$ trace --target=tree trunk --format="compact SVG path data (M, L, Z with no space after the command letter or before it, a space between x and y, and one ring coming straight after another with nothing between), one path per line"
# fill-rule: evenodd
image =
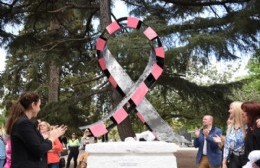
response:
M110 0L104 0L100 1L100 19L101 31L103 31L106 27L108 25L111 23L111 19L110 14L111 14L110 5L111 4Z
M117 126L117 127L121 141L123 141L126 139L124 138L131 137L135 137L135 132L133 130L131 123L130 117L128 116L127 118L118 125ZM117 104L118 106L118 104L122 99L121 95L111 86L111 87L113 90L112 97L113 103L113 107L116 107Z
M48 103L55 102L59 101L58 100L58 96L59 80L59 69L52 60L49 71L49 82Z
M100 20L101 30L103 31L106 27L108 25L111 23L111 19L110 14L111 14L110 7L110 0L102 0L104 1L100 2ZM135 134L132 127L131 122L129 117L127 117L124 121L117 126L119 134L121 140L124 141L125 138L130 137L135 137ZM122 99L122 98L112 86L111 87L113 91L112 95L113 103L113 107L115 107Z
M51 60L49 72L49 81L48 98L48 103L55 102L59 101L58 100L58 96L59 82L59 69L57 65L54 60ZM50 25L48 29L50 35L54 38L58 36L59 36L60 23L56 19L52 19L50 23Z

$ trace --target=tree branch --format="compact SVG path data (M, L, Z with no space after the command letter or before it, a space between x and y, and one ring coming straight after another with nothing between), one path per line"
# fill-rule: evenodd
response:
M43 51L49 51L53 49L60 44L67 42L74 41L83 41L89 39L89 37L84 37L86 38L73 38L60 40L51 42L47 44L42 46L42 48L44 48L50 46L52 47Z
M106 76L103 74L95 78L89 80L83 81L72 85L75 86L76 86L88 83L94 81L98 80Z
M243 3L251 1L249 0L224 0L226 1L220 0L211 1L213 0L206 1L206 0L195 1L195 0L192 1L188 0L190 1L184 0L161 0L167 3L171 3L176 5L187 6L204 6L219 5L223 5L231 3Z
M85 9L99 9L99 5L79 5L75 3L67 3L66 6L60 8L52 11L47 11L50 13L56 13L65 11L65 10L70 8Z

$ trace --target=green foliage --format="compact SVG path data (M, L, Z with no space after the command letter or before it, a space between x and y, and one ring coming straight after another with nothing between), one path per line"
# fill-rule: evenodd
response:
M2 114L0 114L0 123L1 129L2 127L5 123L5 116Z
M242 100L247 101L253 100L258 101L260 101L260 54L259 49L258 49L250 60L248 64L249 70L249 75L246 80L247 80L246 84L244 85L242 90L234 90L236 97Z
M163 75L149 94L147 98L164 119L177 131L182 127L189 129L200 125L202 116L206 114L213 114L217 125L225 125L229 103L235 100L258 99L257 94L259 90L259 49L256 53L256 57L252 59L249 66L252 73L248 80L230 81L238 67L231 66L222 74L218 73L217 68L209 65L211 56L224 62L238 58L237 53L243 52L247 53L254 52L259 46L258 39L260 23L258 18L260 1L256 0L236 2L216 1L174 1L170 2L165 0L155 1L148 0L132 1L124 0L128 5L132 15L140 18L155 30L161 38L166 52L165 65ZM8 5L0 2L0 37L1 45L7 46L8 51L6 68L0 78L0 94L2 98L3 107L15 100L21 92L30 90L40 92L43 106L39 117L53 124L59 124L63 123L69 126L71 132L77 130L78 126L87 125L99 120L112 109L111 91L108 83L98 66L95 50L96 39L100 33L99 29L95 29L94 19L101 19L99 8L100 1L89 1L77 0L72 2L67 0L60 1L20 0ZM138 79L147 64L151 48L147 39L142 35L143 30L136 31L131 29L124 29L109 40L108 45L110 50L134 81ZM50 79L49 68L53 61L59 70L59 77L58 102L48 103L48 90ZM141 132L146 129L134 114L131 121L136 132ZM5 28L13 24L22 26L17 34L9 33ZM206 81L200 80L207 77ZM243 88L243 84L248 84Z
M252 81L249 85L248 87L257 90L255 91L260 91L260 49L258 49L255 54L254 56L250 61L248 67L249 65L250 74L250 78Z

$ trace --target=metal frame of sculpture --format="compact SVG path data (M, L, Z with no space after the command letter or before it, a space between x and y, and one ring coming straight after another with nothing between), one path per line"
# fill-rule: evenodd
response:
M147 93L162 73L164 64L165 53L160 39L155 31L138 19L133 17L124 17L114 21L109 25L106 28L97 40L96 46L98 61L101 69L106 76L111 85L116 89L123 99L111 112L95 123L81 128L88 128L94 137L99 137L108 133L111 128L121 123L130 114L129 109L135 109L135 113L142 122L147 126L150 131L152 131L158 140L173 142L180 142L180 136L173 132L171 127L163 120L155 109L145 97ZM130 28L140 30L141 27L144 35L150 42L151 48L151 52L148 63L143 73L138 80L134 83L129 76L115 59L107 47L107 42L110 36L122 29L123 28Z

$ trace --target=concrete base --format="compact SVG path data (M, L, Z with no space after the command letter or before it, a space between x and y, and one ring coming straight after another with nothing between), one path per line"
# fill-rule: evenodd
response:
M90 153L87 160L88 168L146 168L177 168L176 158L173 153L177 151L177 146L173 143L159 142L155 141L149 142L129 141L131 142L118 142L98 143L87 145L85 150Z

